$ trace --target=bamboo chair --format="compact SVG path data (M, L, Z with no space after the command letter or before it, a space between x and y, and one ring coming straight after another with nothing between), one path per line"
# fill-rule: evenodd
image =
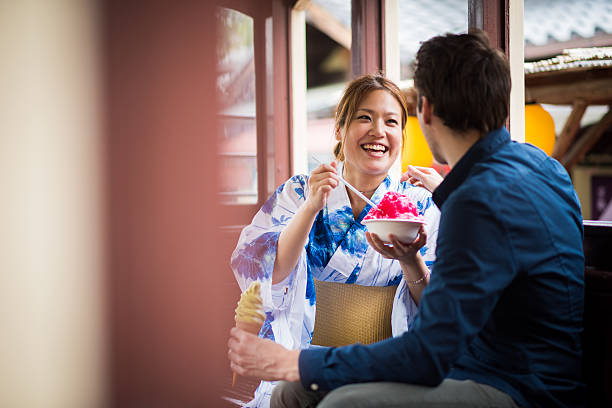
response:
M356 343L368 344L383 340L392 336L391 323L391 314L393 301L397 286L378 287L322 281L315 279L316 305L315 325L311 344L315 345L336 347Z

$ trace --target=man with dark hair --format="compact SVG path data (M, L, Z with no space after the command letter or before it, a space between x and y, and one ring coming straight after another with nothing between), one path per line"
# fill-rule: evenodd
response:
M581 381L581 338L584 295L582 239L582 220L576 195L565 169L535 146L513 142L503 125L507 116L510 90L509 69L504 55L491 48L483 33L438 36L425 42L418 51L414 85L418 93L418 119L435 158L452 169L432 195L441 212L436 258L429 284L422 294L418 316L410 330L401 336L370 345L357 344L345 347L289 350L233 328L229 342L231 366L238 374L289 381L280 384L272 397L272 406L336 406L474 407L485 406L514 407L576 407L584 405L584 386ZM426 186L438 185L427 173L411 172ZM370 236L369 243L385 252L376 236Z

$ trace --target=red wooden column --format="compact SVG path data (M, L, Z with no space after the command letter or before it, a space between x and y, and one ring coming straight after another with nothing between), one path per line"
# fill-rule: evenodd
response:
M108 222L108 325L110 341L109 366L111 407L214 407L224 404L218 396L222 387L220 372L229 371L226 355L227 328L232 322L231 308L220 306L237 301L223 283L228 261L217 254L225 252L218 238L219 207L217 201L218 161L215 92L216 64L214 7L207 2L130 1L110 0L105 2L102 23L104 48L103 63L105 82L106 131Z
M376 73L382 69L383 56L382 55L383 48L382 43L383 35L382 12L382 0L352 0L351 9L351 15L352 21L351 66L352 76L355 77L363 74Z
M510 0L469 0L468 7L468 29L474 28L482 30L486 32L493 47L501 49L509 59L509 4ZM506 121L506 128L510 131L510 113Z
M489 38L491 45L504 51L508 57L508 43L509 39L508 30L508 20L509 0L469 0L468 7L468 27L480 29L486 32Z
M273 83L273 91L271 96L273 103L273 126L270 140L274 147L272 156L273 164L273 174L269 176L270 181L262 204L273 191L291 176L291 167L292 149L291 142L292 138L290 120L291 116L290 103L291 76L290 61L289 25L291 10L290 2L283 0L272 0L272 9L273 39L270 47L273 51L273 65L267 67L269 78Z

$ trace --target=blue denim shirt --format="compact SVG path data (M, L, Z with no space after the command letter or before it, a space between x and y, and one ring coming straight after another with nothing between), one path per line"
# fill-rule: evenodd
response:
M422 295L418 315L411 330L398 337L371 345L353 345L345 347L302 351L299 360L301 381L306 388L315 383L323 391L351 383L375 381L390 381L435 386L445 378L468 379L495 387L508 394L520 405L526 407L571 407L584 405L584 386L581 381L581 338L584 297L584 260L582 248L582 221L579 204L570 179L562 166L535 147L511 141L505 127L490 133L471 147L435 191L433 197L441 212L436 257L430 282Z

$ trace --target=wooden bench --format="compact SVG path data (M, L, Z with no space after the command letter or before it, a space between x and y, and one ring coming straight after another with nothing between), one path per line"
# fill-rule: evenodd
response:
M589 407L612 407L612 223L585 221L584 251L585 255L585 297L583 347L583 377L587 387L587 402Z

